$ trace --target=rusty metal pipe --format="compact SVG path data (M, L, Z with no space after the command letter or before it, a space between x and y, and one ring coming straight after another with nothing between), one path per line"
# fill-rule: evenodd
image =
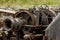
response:
M10 30L15 31L21 30L20 29L23 24L24 26L25 20L24 19L16 18L6 18L4 21L4 27L3 25L4 30L8 31L12 31Z

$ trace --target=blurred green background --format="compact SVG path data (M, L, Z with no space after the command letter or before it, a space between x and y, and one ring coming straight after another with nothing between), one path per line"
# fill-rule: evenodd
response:
M44 4L51 5L60 5L60 0L0 0L0 6L12 6L25 7L30 7L35 5L35 6Z

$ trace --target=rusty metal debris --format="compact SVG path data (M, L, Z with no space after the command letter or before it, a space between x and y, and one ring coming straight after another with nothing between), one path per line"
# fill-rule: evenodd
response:
M0 26L3 29L1 31L3 31L1 34L2 36L0 37L0 40L5 40L6 39L6 40L46 40L46 36L45 36L45 30L48 26L53 20L55 18L56 14L55 11L52 10L52 9L49 8L48 6L45 6L45 7L41 6L36 8L37 7L29 8L29 9L20 9L18 11L9 11L9 10L3 10L3 9L0 9L0 12L3 15L1 18L3 18L2 20L3 20L3 26L2 27ZM3 32L7 31L7 34ZM10 16L12 17L10 18ZM3 17L4 16L4 18ZM2 23L2 22L1 22ZM1 24L0 24L1 25Z

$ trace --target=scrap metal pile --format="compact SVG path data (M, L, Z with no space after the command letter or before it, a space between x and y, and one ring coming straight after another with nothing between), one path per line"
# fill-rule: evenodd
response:
M27 9L20 9L17 11L12 11L0 9L1 16L0 21L1 19L0 24L0 30L1 28L0 33L0 40L47 40L46 37L48 36L45 36L45 30L51 22L52 22L56 15L56 12L54 11L46 5L43 5L39 7L35 7Z

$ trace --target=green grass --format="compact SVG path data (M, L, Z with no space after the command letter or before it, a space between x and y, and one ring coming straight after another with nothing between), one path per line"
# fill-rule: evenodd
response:
M25 8L30 7L35 5L35 6L44 4L51 5L60 5L60 0L0 0L0 6L15 6L24 7Z

